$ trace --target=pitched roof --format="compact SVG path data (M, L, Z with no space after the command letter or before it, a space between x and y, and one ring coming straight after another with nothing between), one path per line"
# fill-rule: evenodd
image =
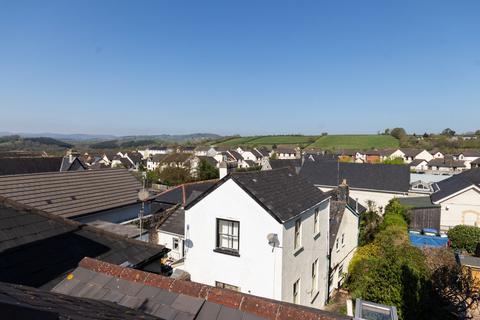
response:
M137 152L129 152L128 154L127 152L128 158L129 158L135 163L139 163L141 162L143 158L142 154L141 154Z
M268 150L264 148L255 148L255 149L257 152L258 153L263 157L268 157L270 154Z
M465 167L465 162L461 160L454 160L454 159L450 157L446 157L444 158L435 158L428 162L428 166L444 167L453 168L461 167Z
M227 153L229 153L231 157L232 157L237 161L243 160L243 156L242 158L241 154L234 150L228 150Z
M184 163L192 157L192 155L188 153L171 153L173 154L169 154L160 162L163 163Z
M269 162L272 169L286 168L284 167L290 168L294 170L297 168L301 167L302 163L302 159L270 159Z
M113 301L119 304L136 309L140 309L147 313L166 319L228 320L233 319L249 319L253 320L268 319L308 319L313 320L348 319L350 318L321 310L263 298L226 289L218 288L193 282L168 278L158 275L112 265L92 259L85 258L72 274L73 278L63 280L53 291L80 297L91 297L102 300Z
M399 198L397 199L401 205L408 207L415 208L432 208L439 207L439 205L437 205L433 204L429 196L424 196L422 197L407 197Z
M421 149L407 148L402 148L400 149L405 155L405 156L413 158L419 154L423 151L425 150Z
M452 195L462 190L472 186L480 187L480 168L473 168L468 170L444 180L434 183L433 185L435 192L430 196L432 201L435 203L437 203L443 199Z
M249 172L235 172L228 175L207 191L186 206L185 209L189 209L209 193L229 179L233 180L279 222L282 223L294 218L306 210L318 204L329 197L324 194L317 188L306 180L287 168L273 170Z
M11 319L38 319L49 320L60 319L83 320L110 320L115 319L136 320L140 319L151 320L159 319L143 312L130 309L113 302L74 297L70 296L24 286L5 283L0 282L0 308L4 317Z
M129 172L125 169L106 169L102 170L94 170L61 172L7 176L0 176L0 196L7 198L33 208L64 217L74 217L115 208L136 203L138 198L138 192L141 188L140 182Z
M219 181L216 179L212 180L209 180L187 183L178 186L167 190L155 197L155 202L171 204L173 205L180 204L186 205L188 200L194 200L190 198L197 192L203 193L216 184Z
M140 266L154 258L162 256L166 251L165 247L133 240L73 221L65 219L33 209L26 209L15 203L5 201L0 203L0 281L47 288L58 283L65 273L75 268L79 261L86 256L117 264L123 263L127 261L134 266Z
M422 159L414 159L414 161L413 159L411 163L409 163L409 165L410 167L417 166L424 162L428 162L426 160Z
M25 174L32 173L53 172L59 172L62 164L63 157L50 157L40 158L42 157L26 158L22 157L20 158L0 158L0 175L6 175Z
M410 185L410 170L408 166L404 165L371 164L365 163L360 164L356 163L350 163L328 160L323 160L315 156L313 161L307 158L300 171L300 175L311 181L316 185L331 186L337 186L343 179L347 180L348 185L352 188L375 190L386 192L400 192L404 193L408 192Z
M165 232L180 235L185 235L185 212L183 208L175 208L171 213L167 213L168 215L166 219L157 227L157 229Z
M197 156L200 160L204 160L205 161L211 165L215 167L217 166L218 162L215 158L208 156Z
M150 157L152 162L160 163L161 162L169 155L167 154L155 154Z
M464 154L464 157L479 157L480 159L480 150L469 149L465 149L464 151L459 154Z

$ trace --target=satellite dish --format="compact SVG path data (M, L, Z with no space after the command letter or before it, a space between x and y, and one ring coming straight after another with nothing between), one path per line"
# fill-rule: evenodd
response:
M138 192L138 199L143 202L144 201L146 201L149 197L149 192L145 190L142 190Z
M273 247L279 247L280 243L278 237L279 236L275 233L271 233L267 235L268 244Z

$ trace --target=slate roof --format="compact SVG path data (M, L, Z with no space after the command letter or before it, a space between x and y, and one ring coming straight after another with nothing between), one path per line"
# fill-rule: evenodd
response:
M401 205L408 207L415 208L430 208L441 207L438 205L433 204L429 196L425 196L423 197L409 197L399 198L397 199Z
M405 148L404 148L399 149L405 154L405 156L413 158L423 151L423 149Z
M144 319L145 320L152 320L159 319L141 311L137 311L108 301L102 301L75 297L19 285L4 283L0 282L0 310L3 319L16 319L67 320L115 320L119 319L132 320Z
M163 161L168 155L169 154L156 154L152 156L151 157L151 161L154 162L159 163Z
M174 163L184 163L192 157L192 155L188 153L171 153L173 154L169 154L160 162L163 163L167 163L165 164Z
M173 204L171 205L181 204L186 205L189 198L190 200L193 193L198 192L202 193L206 191L216 184L219 180L215 179L213 180L209 180L187 183L181 185L167 190L155 197L155 202L162 203Z
M386 192L399 192L404 193L408 192L410 185L410 171L409 166L403 165L372 164L364 163L363 164L324 160L314 156L315 162L307 158L300 171L300 176L311 181L316 185L329 186L338 186L340 182L346 179L348 185L352 188L374 190Z
M451 168L465 167L465 162L461 160L455 160L452 158L444 157L446 158L435 158L428 162L428 166L444 167Z
M47 288L58 283L64 274L75 268L80 260L86 256L117 264L128 262L134 266L140 266L156 258L160 258L168 250L163 247L125 238L99 229L32 209L27 209L7 201L2 201L0 205L0 281Z
M269 162L272 169L277 169L286 167L294 170L297 168L301 167L302 163L302 159L270 159Z
M475 186L480 187L480 168L473 168L468 170L444 180L434 183L433 186L435 192L430 196L433 203L437 203L443 199L455 193L471 186Z
M480 150L469 149L465 149L464 151L459 154L464 154L464 157L480 157Z
M204 160L205 161L211 165L215 167L217 167L218 162L215 158L208 156L197 156L200 160Z
M426 160L422 159L415 159L410 162L412 163L407 164L411 167L415 167L419 165L423 162L427 162Z
M263 148L255 148L255 149L257 152L258 153L262 156L260 157L269 157L269 151L267 149Z
M141 162L143 158L142 154L141 154L137 152L130 152L126 154L128 155L128 156L133 162L134 163L139 163Z
M185 209L192 207L205 196L229 179L233 180L279 222L283 223L297 216L306 210L318 204L328 198L328 197L311 183L296 174L291 170L286 167L281 169L250 172L235 172L228 175L207 191L187 205Z
M168 216L163 222L163 223L158 226L158 230L183 236L185 235L185 213L184 209L180 208L178 208L168 215Z
M63 293L78 297L87 297L114 302L120 305L139 310L164 319L227 320L236 319L240 320L281 319L307 319L312 320L349 319L342 316L320 310L267 299L225 289L208 286L193 282L169 278L153 274L112 265L92 259L85 258L73 272L70 280L65 279L53 289L54 292Z
M471 164L480 164L480 158L477 159L471 162Z
M226 152L230 154L229 155L233 158L234 158L235 161L238 161L243 160L243 156L242 158L241 154L234 150L229 150Z
M0 196L13 200L26 206L39 209L43 211L64 217L74 217L124 206L137 203L138 192L141 188L140 182L130 173L125 169L106 169L104 170L94 170L31 174L8 176L0 176Z
M63 157L36 157L30 158L20 157L18 158L0 158L0 175L8 175L25 174L32 173L53 172L59 172L62 164Z
M466 266L476 268L480 268L480 258L471 256L462 255L458 255L458 258L459 262L462 266Z

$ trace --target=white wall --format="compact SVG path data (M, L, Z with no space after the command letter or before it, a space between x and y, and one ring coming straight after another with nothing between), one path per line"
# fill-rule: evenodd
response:
M158 245L162 245L171 250L168 254L168 256L175 260L175 261L180 259L183 258L182 245L183 247L183 237L178 235L169 233L162 231L158 231ZM179 240L179 246L177 250L173 250L173 239L175 238Z
M432 160L434 158L427 150L423 150L423 151L419 153L419 154L415 156L415 159L419 159L426 160L427 162Z
M391 199L396 198L404 197L408 195L396 193L379 192L371 191L367 191L350 188L349 194L351 198L355 200L358 198L359 204L363 205L364 207L368 209L368 200L374 201L378 209L382 208L384 209ZM318 188L325 192L327 192L335 188L332 187L325 187L323 186ZM383 210L379 212L383 214Z
M295 219L289 221L284 224L284 241L282 245L283 263L284 266L282 276L283 281L282 290L282 300L288 302L293 302L293 285L296 280L300 278L300 304L307 306L319 308L324 306L327 296L328 267L329 268L327 256L328 252L329 216L330 204L328 199L319 205L319 220L320 232L318 236L314 232L314 208L302 214L301 233L301 251L296 252L294 248L294 241ZM318 292L312 292L311 264L318 258L317 284L318 288Z
M347 273L349 264L358 246L359 224L359 219L357 215L353 213L350 209L346 208L344 215L337 233L336 241L333 244L333 248L331 253L332 283L330 287L331 291L338 288L338 282L342 279L342 275L339 272L339 267L343 265L343 269L342 273ZM337 238L339 246L337 251L336 244ZM344 241L342 246L342 235L344 235Z
M468 225L475 225L480 226L480 191L473 189L464 192L441 203L441 215L440 228L442 231L446 231L454 226L463 224Z
M204 198L191 208L185 212L186 248L186 255L184 269L192 275L190 280L214 286L217 281L240 287L242 292L275 299L281 300L282 263L280 250L272 251L272 247L268 244L267 237L268 233L277 233L281 244L283 243L283 226L279 223L233 181L228 180ZM223 218L240 222L240 236L239 251L240 257L214 252L216 245L216 218Z

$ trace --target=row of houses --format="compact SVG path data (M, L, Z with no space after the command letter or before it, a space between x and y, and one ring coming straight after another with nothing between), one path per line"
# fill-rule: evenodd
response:
M161 194L140 198L136 195L143 188L127 169L86 170L6 175L0 177L0 304L4 317L93 319L305 319L352 319L353 316L343 316L320 310L330 294L340 285L356 245L358 217L365 209L350 197L346 181L331 192L323 192L288 168L245 173L233 173L223 179L182 185ZM152 225L154 243L145 242L126 228L141 210L146 217L158 215L160 223ZM183 268L189 276L171 270L165 265L166 257L176 249L183 248ZM176 241L171 237L172 250L162 244L165 229L184 237Z

